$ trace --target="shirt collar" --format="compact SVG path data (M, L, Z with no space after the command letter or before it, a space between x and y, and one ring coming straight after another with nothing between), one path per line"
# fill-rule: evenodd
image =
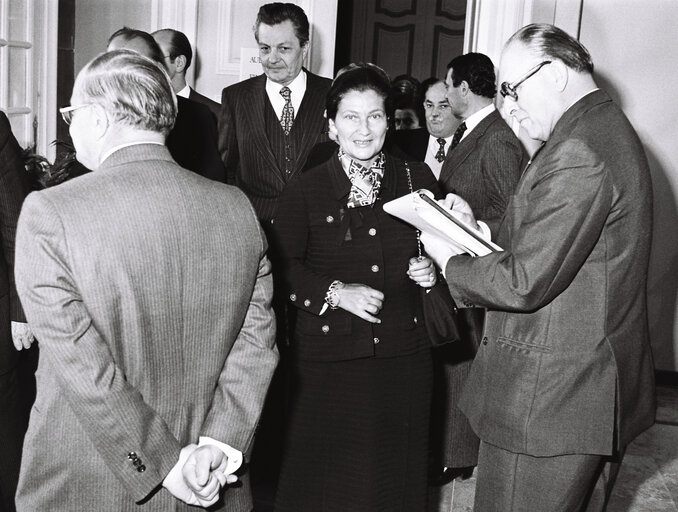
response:
M295 79L289 84L286 86L290 89L292 98L301 98L305 92L306 88L307 77L305 71L302 69ZM280 91L284 86L271 80L267 76L266 81L266 89L270 96L275 94L279 95Z
M180 96L185 98L188 99L190 94L190 88L187 84L186 86L175 94L178 96Z
M99 165L103 164L104 161L115 152L120 150L124 148L136 145L149 144L161 145L162 146L166 144L156 141L135 141L127 143L118 145L110 149L103 154L100 160Z
M466 126L466 130L464 133L464 137L468 134L486 117L492 113L495 109L494 103L490 103L490 104L477 111L464 120Z

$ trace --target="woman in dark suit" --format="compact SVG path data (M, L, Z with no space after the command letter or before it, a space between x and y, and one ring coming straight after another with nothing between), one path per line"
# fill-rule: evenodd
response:
M274 240L283 258L286 293L297 314L294 333L294 378L290 420L276 503L276 511L406 512L426 510L426 481L429 415L432 380L430 344L422 318L420 287L430 287L436 283L436 270L428 258L419 258L416 229L383 212L383 203L419 188L437 189L435 177L424 163L406 163L382 152L390 110L388 104L389 81L382 69L370 64L353 65L339 72L325 102L331 137L340 145L329 160L304 172L298 179L290 183L282 195L274 225Z

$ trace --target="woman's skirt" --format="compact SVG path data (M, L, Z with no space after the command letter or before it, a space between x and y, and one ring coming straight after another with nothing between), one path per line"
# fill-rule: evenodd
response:
M430 349L412 355L389 358L372 358L335 362L296 361L293 377L291 409L284 455L275 508L279 512L378 512L417 512L426 510L427 492L427 458L432 377L432 363Z

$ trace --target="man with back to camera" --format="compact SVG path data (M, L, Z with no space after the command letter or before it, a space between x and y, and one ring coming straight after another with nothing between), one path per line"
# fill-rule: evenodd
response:
M421 87L424 99L423 104L425 114L426 128L421 128L409 131L400 130L392 132L392 143L405 154L406 159L425 162L438 179L444 161L449 150L453 135L460 121L453 114L446 96L446 88L444 82L438 78L432 77L422 82Z
M462 121L455 133L447 157L442 166L439 182L444 192L458 194L469 203L474 214L495 227L504 213L521 173L528 161L528 156L521 143L496 109L493 102L496 92L496 78L493 63L485 54L469 53L453 58L448 65L446 78L447 96L452 113ZM462 338L460 342L443 347L439 353L440 371L443 375L442 412L442 466L433 477L434 483L444 485L458 476L469 477L477 464L479 439L457 406L481 337L485 312L481 307L459 308L458 322Z
M604 509L627 445L654 422L655 405L653 365L648 336L646 287L652 227L652 189L649 168L640 139L619 107L594 82L592 57L578 41L554 25L535 24L524 27L511 37L501 53L500 75L505 114L516 119L532 139L544 142L521 177L499 228L492 231L495 242L505 250L482 257L453 256L428 236L422 237L428 251L444 270L453 297L488 308L484 334L459 405L481 439L474 510L486 512L528 510L571 511ZM449 195L444 203L475 223L466 202Z
M182 166L199 174L214 180L225 182L225 171L218 152L218 139L216 122L208 107L196 102L177 95L178 112L175 123L167 137L166 144L173 158ZM107 50L124 49L132 50L152 59L168 70L167 62L160 47L150 34L140 30L124 27L111 35L108 41Z
M220 104L201 94L187 84L186 79L186 73L192 62L193 58L193 54L190 43L185 34L179 31L171 29L161 29L151 34L162 50L174 90L178 96L183 97L202 104L206 106L211 110L215 117L215 123L218 118L221 106Z
M212 510L251 511L252 502L246 473L240 486L223 487L236 479L228 468L249 450L267 389L278 358L274 341L275 323L270 305L272 283L265 239L249 201L240 190L204 178L177 165L163 143L176 117L176 99L164 67L134 51L119 50L98 55L76 77L70 106L60 110L69 127L78 159L94 172L28 196L20 215L17 233L16 283L29 323L42 345L37 376L38 390L24 446L17 500L18 511L120 512L140 509L162 512L195 510L186 504L208 507L223 498Z

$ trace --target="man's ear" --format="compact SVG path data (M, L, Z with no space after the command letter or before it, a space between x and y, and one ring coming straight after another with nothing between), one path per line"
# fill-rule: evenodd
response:
M461 94L461 95L465 97L468 93L470 89L470 88L467 81L463 80L462 80L459 86L459 90Z
M176 72L181 73L185 72L186 68L187 58L183 55L179 55L175 58L174 63L176 67Z
M104 108L97 104L94 104L91 108L91 114L93 120L91 129L96 141L104 137L108 131L110 127L110 123L108 117Z
M546 70L548 74L551 78L555 86L558 91L563 91L567 85L569 78L569 70L565 64L558 60L553 60L549 65L545 66Z

